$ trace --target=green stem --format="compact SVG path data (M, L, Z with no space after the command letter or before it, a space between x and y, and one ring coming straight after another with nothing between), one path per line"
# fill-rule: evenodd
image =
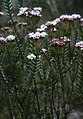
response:
M39 119L41 119L41 114L39 101L38 93L37 89L37 85L35 79L34 80L34 90L36 98L37 105L38 111L38 115Z

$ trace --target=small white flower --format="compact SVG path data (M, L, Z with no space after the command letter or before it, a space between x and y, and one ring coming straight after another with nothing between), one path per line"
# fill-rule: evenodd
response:
M32 16L37 16L41 17L41 15L40 11L31 10L30 12L29 10L29 14Z
M60 18L62 20L69 18L68 17L68 15L61 15Z
M39 27L42 28L46 29L48 27L44 24L43 24Z
M81 45L82 44L83 46L83 41L79 41L81 42L76 43L76 45Z
M42 8L40 7L34 7L33 10L40 11L42 11Z
M74 14L70 15L62 15L60 16L60 20L68 20L72 21L76 19L80 19L82 17L78 14Z
M34 39L39 39L40 37L40 32L38 32L34 33L35 34L31 37Z
M58 18L54 20L53 19L52 23L55 27L59 22L60 24L60 19Z
M83 50L83 41L81 41L77 43L76 42L75 47L76 47L82 50Z
M34 36L34 32L28 34L29 38L32 38Z
M40 28L37 28L36 30L37 32L41 32L45 30L46 29L41 28L43 29Z
M36 32L35 34L36 36L40 36L40 32Z
M33 54L31 54L26 57L31 60L36 59L36 56Z
M83 18L81 18L81 24L83 27Z
M38 32L32 33L34 32L28 34L29 38L36 39L44 38L48 35L47 34L46 32L40 32L42 33Z
M60 39L64 41L66 43L70 42L71 40L65 36L64 37L60 37Z
M6 39L5 38L0 36L0 42L2 43L6 43Z
M78 14L74 14L72 15L73 19L80 19L82 17Z
M35 29L39 32L46 31L44 30L48 27L46 25L42 24L40 27L40 28Z
M15 37L14 35L10 35L6 37L6 41L12 41L16 38Z
M56 29L55 27L53 30L54 32L58 30Z
M56 20L46 22L46 24L44 24L48 27L49 26L56 26L59 22L60 24L60 19L58 18L54 19Z
M48 34L45 32L41 32L40 37L46 37Z
M38 60L41 60L42 56L40 54L38 57Z
M65 40L62 41L66 42L70 42L71 40L65 36L64 37L63 39Z
M42 52L44 53L48 51L44 48L42 48Z
M83 18L81 18L81 22L83 22Z
M21 7L18 14L16 15L18 16L23 15L25 12L26 11L28 10L28 7Z
M69 15L61 15L60 18L60 20L68 20L73 21L73 16Z
M50 26L53 25L52 21L49 21L45 23L46 26Z

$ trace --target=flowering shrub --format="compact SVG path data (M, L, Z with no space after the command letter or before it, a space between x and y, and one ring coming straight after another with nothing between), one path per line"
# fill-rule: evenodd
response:
M67 119L67 118L71 111L75 109L78 105L83 103L83 65L83 18L79 14L67 15L62 15L58 18L52 21L49 21L39 27L38 22L42 15L41 14L42 8L38 7L33 8L23 7L20 0L17 5L20 6L18 14L15 16L12 10L11 0L4 0L4 6L6 11L9 18L8 25L7 27L4 26L0 28L0 75L1 89L1 93L3 93L2 98L5 103L6 110L8 118L15 119L55 119L53 118L60 119ZM0 12L0 18L5 14Z

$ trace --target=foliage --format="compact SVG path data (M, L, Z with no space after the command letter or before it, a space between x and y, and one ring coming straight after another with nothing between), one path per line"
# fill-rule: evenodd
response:
M22 7L23 3L23 0L18 0L19 13L15 16L12 9L12 0L4 0L4 7L7 14L9 18L8 27L0 28L0 86L0 95L1 95L0 99L4 104L4 113L6 109L6 116L10 119L52 119L55 117L58 119L66 119L72 110L76 108L77 105L82 104L83 94L83 38L83 20L80 15L76 14L70 15L63 15L53 21L49 21L42 25L38 29L38 23L41 17L41 8L39 7L30 8L26 7Z

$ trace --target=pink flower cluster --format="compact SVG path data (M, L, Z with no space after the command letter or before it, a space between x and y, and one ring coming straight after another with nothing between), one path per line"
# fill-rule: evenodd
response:
M51 41L51 45L54 46L63 46L67 43L71 41L70 39L65 37L61 37L60 39L58 38L53 38Z

